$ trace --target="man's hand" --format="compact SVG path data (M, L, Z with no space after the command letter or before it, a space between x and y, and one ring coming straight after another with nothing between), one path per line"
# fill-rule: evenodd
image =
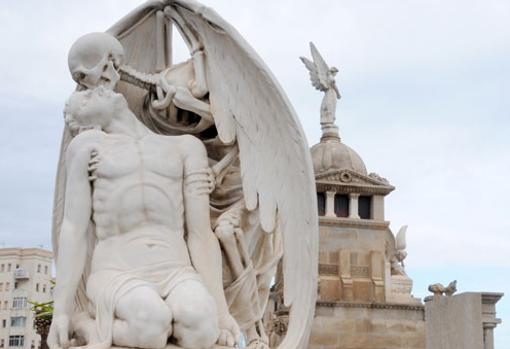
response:
M70 325L70 320L69 316L65 315L58 315L54 317L50 327L47 342L50 349L66 349L70 347L69 333Z
M239 344L241 333L240 329L237 323L234 319L229 313L220 317L219 322L220 334L216 344L223 346L233 347Z

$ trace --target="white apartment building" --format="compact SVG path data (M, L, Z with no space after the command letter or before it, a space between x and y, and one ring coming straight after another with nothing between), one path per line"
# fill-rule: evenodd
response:
M52 260L53 256L52 252L38 248L2 248L0 252L0 349L35 349L39 348L40 337L33 328L33 316L30 301L41 302L47 302L51 300Z

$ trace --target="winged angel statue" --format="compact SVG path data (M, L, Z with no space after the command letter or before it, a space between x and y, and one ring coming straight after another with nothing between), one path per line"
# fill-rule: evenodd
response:
M262 321L271 283L278 263L283 260L285 302L290 308L289 332L279 348L306 348L314 312L317 278L318 230L313 171L305 137L290 103L267 67L236 30L212 10L192 0L162 0L148 2L137 8L104 33L87 34L76 41L69 53L69 69L78 86L65 105L65 125L57 176L53 221L53 242L57 268L54 315L48 341L52 349L80 346L101 349L114 346L156 349L174 345L187 348L208 348L214 345L236 346L242 332L250 348L268 348L267 339ZM175 26L190 49L191 59L178 64L171 63L172 30Z
M323 129L329 127L335 127L335 119L337 99L341 98L338 88L336 84L335 77L339 70L335 67L329 67L314 44L310 41L310 48L313 61L311 61L304 57L300 57L301 60L305 65L309 72L312 84L316 89L325 93L321 106L321 125Z

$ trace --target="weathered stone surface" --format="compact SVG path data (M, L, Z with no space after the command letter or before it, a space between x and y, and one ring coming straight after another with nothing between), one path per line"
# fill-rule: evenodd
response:
M426 326L427 349L493 349L493 330L501 320L496 318L495 303L504 295L500 293L463 293L452 296L444 296L436 295L425 304Z
M313 327L310 348L353 349L425 349L425 332L424 311L422 307L408 307L395 305L377 306L368 304L353 306L346 304L342 307L339 303L322 306L319 302ZM337 334L336 341L333 333ZM319 340L320 344L313 340Z

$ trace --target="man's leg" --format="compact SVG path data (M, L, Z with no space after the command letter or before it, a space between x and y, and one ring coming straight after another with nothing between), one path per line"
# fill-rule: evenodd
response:
M168 338L172 331L171 325L172 315L171 311L167 304L163 301L157 292L151 288L146 286L140 286L131 290L119 299L115 311L116 319L113 326L113 344L119 346L158 349L166 346Z
M173 336L178 342L180 346L190 349L208 349L215 344L219 336L218 317L217 308L214 300L205 287L198 280L189 279L178 284L167 297L166 301L172 312L174 321L173 328Z

